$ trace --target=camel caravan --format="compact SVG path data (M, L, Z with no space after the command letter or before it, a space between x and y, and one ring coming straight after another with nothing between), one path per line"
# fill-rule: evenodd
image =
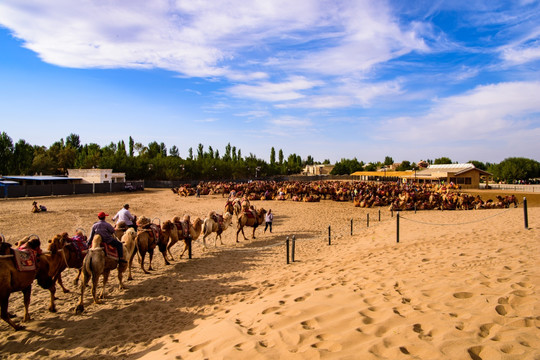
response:
M214 244L216 248L218 238L222 246L221 235L232 226L234 214L239 219L238 232L243 232L245 226L253 227L253 238L255 238L255 230L261 222L255 215L248 202L241 202L246 213L227 213L227 204L222 215L212 210L204 220L196 217L192 220L189 215L177 216L163 222L142 216L136 220L135 224L128 226L122 221L118 221L115 227L107 223L112 228L111 234L122 246L121 253L101 237L99 233L94 234L94 223L89 240L82 229L77 229L74 237L65 232L56 235L48 241L46 251L41 249L42 242L37 235L31 235L17 242L13 245L5 241L5 237L0 234L0 286L1 318L17 331L25 328L21 325L14 323L12 314L7 311L10 294L19 291L23 292L25 309L24 322L30 321L29 308L31 291L33 282L36 278L39 285L50 292L50 300L49 311L56 312L56 283L65 294L70 292L62 283L62 272L67 269L75 269L78 273L72 285L79 286L80 296L75 311L76 315L83 313L85 308L84 297L87 286L91 283L92 302L99 305L106 296L107 283L111 272L116 270L119 289L125 289L124 276L127 271L127 280L132 280L132 265L136 255L142 272L147 275L152 269L152 261L156 247L163 256L165 265L169 265L174 259L171 249L176 243L182 242L184 246L179 257L182 258L187 250L191 251L191 243L202 237L203 250L207 250L206 238L215 234ZM102 222L107 214L102 212L97 216ZM102 290L98 292L99 281L102 277ZM149 260L146 265L146 254Z
M437 184L406 184L399 182L387 182L383 183L356 181L252 181L245 183L221 182L202 182L195 186L187 184L171 190L180 196L189 196L194 195L198 192L202 195L221 194L224 198L228 193L227 211L238 216L240 209L240 201L245 198L250 201L259 200L287 200L303 202L318 202L322 200L329 200L345 202L352 202L355 207L369 208L374 207L386 207L390 210L464 210L506 208L519 205L515 195L505 196L497 196L495 200L484 201L480 197L456 191L453 187Z

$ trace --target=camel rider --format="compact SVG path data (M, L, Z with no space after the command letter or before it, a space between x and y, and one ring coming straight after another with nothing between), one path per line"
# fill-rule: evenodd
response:
M132 215L129 210L129 204L125 204L121 210L117 212L117 213L112 219L118 225L119 222L124 221L124 222L128 228L130 227L134 228L135 231L137 231L137 226L134 221L135 221L135 216Z
M250 204L249 200L246 195L244 195L241 202L241 206L244 212L248 212L250 209Z
M123 244L114 237L115 231L113 226L105 221L105 217L109 215L104 212L99 212L98 217L99 221L93 224L88 242L88 247L91 248L94 235L99 234L102 238L103 242L109 244L113 246L118 250L119 263L124 263L127 261L123 259Z

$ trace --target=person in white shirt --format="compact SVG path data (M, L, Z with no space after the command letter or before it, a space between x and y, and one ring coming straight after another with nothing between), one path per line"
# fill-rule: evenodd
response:
M115 216L111 220L115 221L117 225L120 221L124 221L127 226L127 227L131 227L137 230L137 227L134 221L135 221L135 217L130 213L129 208L129 204L125 204L121 210L117 212Z
M273 214L270 208L268 212L265 216L265 222L266 222L264 231L265 233L268 227L270 229L270 233L272 233L272 228Z

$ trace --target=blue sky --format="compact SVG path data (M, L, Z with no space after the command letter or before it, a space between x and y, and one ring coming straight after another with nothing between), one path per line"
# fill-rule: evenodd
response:
M385 156L413 162L445 156L462 163L471 160L499 162L508 157L521 156L540 160L540 2L535 0L496 1L403 1L230 0L226 1L162 0L1 0L0 9L0 126L15 142L22 138L31 144L48 146L71 133L79 134L82 143L97 143L103 146L130 138L145 145L153 141L164 142L168 149L176 144L183 158L200 143L223 152L227 142L241 150L244 157L252 153L268 162L271 148L321 161L357 158L366 162L383 161Z

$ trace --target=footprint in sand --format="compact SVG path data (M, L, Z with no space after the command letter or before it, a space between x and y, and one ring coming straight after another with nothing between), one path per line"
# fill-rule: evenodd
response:
M507 314L507 311L504 305L497 305L495 308L496 311L499 315L504 316Z
M378 337L382 337L388 330L388 328L384 326L380 326L375 332L375 336Z
M279 309L279 307L271 307L269 308L268 308L262 311L262 314L267 314L271 312L273 312Z
M266 348L271 348L275 346L275 343L271 340L262 340L257 343L258 348L259 347Z
M458 292L453 294L454 297L460 299L465 299L470 298L474 295L472 293L468 292Z
M495 325L492 323L487 323L489 324L484 324L480 326L480 330L478 335L483 338L485 338L489 336L490 332L490 329Z
M243 342L244 343L239 343L235 345L234 346L235 349L239 351L243 351L251 349L255 347L253 343L249 343ZM191 352L191 349L190 350Z
M529 295L532 295L533 293L532 291L520 290L515 290L510 293L512 294L519 297L525 297Z
M209 341L193 346L189 349L189 352L195 352L201 349L206 346L206 345L210 343L210 341Z
M342 346L341 344L329 341L321 341L315 343L311 345L313 348L330 351L331 352L337 352L342 350Z
M298 302L305 301L308 296L309 298L310 294L308 293L306 294L305 295L294 299L295 302Z
M313 290L318 291L326 290L330 288L329 286L321 286L323 287L318 287Z
M302 321L301 323L302 327L306 330L312 330L316 328L317 323L315 320L311 319L310 320Z
M472 360L482 360L482 357L480 357L480 354L483 349L483 347L481 346L475 346L468 349L467 350L467 351Z

